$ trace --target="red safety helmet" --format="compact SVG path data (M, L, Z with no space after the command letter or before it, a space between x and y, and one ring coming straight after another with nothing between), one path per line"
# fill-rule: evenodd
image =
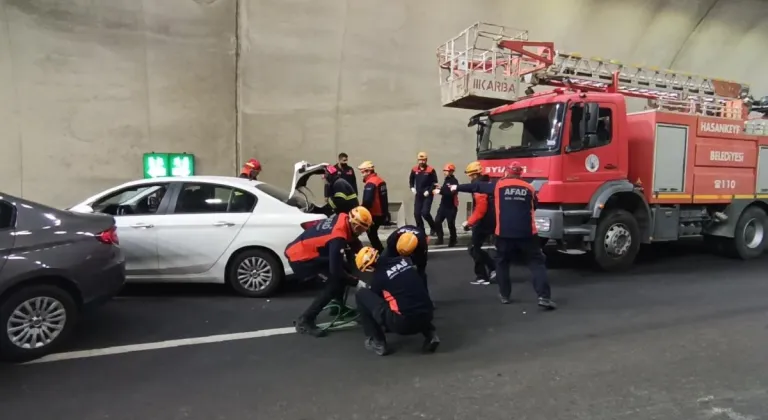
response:
M252 158L246 162L244 166L256 170L260 170L262 169L260 161L256 159Z
M523 172L523 166L518 161L514 161L508 165L507 169L507 173L510 175L514 175L518 176L522 174Z

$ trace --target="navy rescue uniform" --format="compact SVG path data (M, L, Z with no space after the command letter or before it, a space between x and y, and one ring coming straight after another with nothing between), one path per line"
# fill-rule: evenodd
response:
M424 220L429 226L432 233L435 229L434 221L431 215L431 209L433 201L433 196L432 192L435 186L438 182L437 174L434 168L428 165L423 168L418 165L412 168L409 178L409 184L410 188L415 189L414 204L414 216L418 227L424 230Z
M533 275L533 285L542 305L541 299L549 301L551 297L551 290L547 278L545 259L537 233L535 222L535 210L537 206L536 192L533 186L524 180L517 178L502 178L494 184L474 184L462 185L457 188L463 191L492 193L495 197L494 204L496 215L496 225L495 229L497 256L497 276L500 294L503 299L508 300L511 292L511 283L509 277L509 265L518 255L523 257Z
M381 257L393 258L399 255L396 247L399 239L402 235L409 232L416 235L418 242L417 247L409 257L416 267L418 273L422 278L426 286L427 282L426 268L428 259L428 239L424 231L416 226L410 225L404 225L396 230L387 238L386 247Z
M490 281L496 269L496 265L493 259L490 255L483 247L489 238L494 232L496 224L496 213L493 204L493 193L475 192L471 187L468 189L462 185L457 187L457 191L462 192L473 192L472 198L473 202L473 212L470 216L467 221L471 229L471 243L468 249L474 263L475 280L471 283L485 285L490 284ZM488 175L482 175L473 181L470 186L486 185L492 188L492 184Z
M441 197L435 220L435 227L438 240L438 244L442 244L444 239L443 222L447 222L449 234L449 246L455 246L457 241L456 222L459 201L457 193L450 190L450 186L454 185L458 185L458 179L453 175L449 175L444 178L444 182L440 189Z
M381 226L390 223L390 218L387 188L386 182L375 173L372 173L364 178L364 187L362 205L370 211L373 223L367 232L368 237L372 247L380 252L384 249L378 235L378 231Z
M328 204L326 211L326 215L344 213L348 213L353 209L359 205L357 194L355 188L336 171L334 174L326 175L326 181L324 190L324 194Z
M356 302L363 328L366 336L380 343L386 342L385 331L389 331L402 335L423 334L428 341L433 337L435 328L432 323L434 307L427 290L419 275L409 259L400 256L388 257L381 256L377 262L369 288L362 288L356 294Z
M349 216L344 213L334 215L307 229L286 247L284 254L295 274L299 277L304 279L316 276L325 280L325 287L301 316L301 320L313 325L316 318L326 305L333 299L342 300L346 285L356 286L358 279L349 274L347 257L345 252L348 246L355 252L362 248L362 244L355 236L349 224Z
M338 163L334 165L334 166L338 172L340 178L348 182L351 186L355 194L358 194L358 189L356 175L354 169L348 165Z

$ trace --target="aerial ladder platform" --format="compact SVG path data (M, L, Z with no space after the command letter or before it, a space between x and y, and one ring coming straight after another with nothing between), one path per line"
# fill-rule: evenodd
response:
M553 42L530 41L528 31L491 24L477 22L440 46L437 51L441 91L441 102L444 107L479 110L486 110L514 102L534 93L534 86L565 87L583 91L619 93L629 97L648 99L648 109L663 109L668 111L700 114L732 119L748 119L749 113L758 114L757 118L764 118L768 113L768 100L755 101L750 95L749 84L649 66L630 65L614 60L557 51ZM746 130L768 135L768 126L765 120L748 122Z

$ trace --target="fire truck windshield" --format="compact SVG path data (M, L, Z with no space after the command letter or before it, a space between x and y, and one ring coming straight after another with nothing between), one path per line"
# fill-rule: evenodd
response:
M565 103L553 103L518 109L490 116L483 131L478 143L477 154L479 159L488 158L525 157L559 154L562 124L565 112Z

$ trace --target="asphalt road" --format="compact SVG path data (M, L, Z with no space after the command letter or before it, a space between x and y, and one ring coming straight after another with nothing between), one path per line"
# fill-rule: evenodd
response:
M654 249L632 272L620 275L596 274L580 266L578 258L559 258L552 262L551 279L560 310L550 313L537 310L526 270L517 270L512 305L498 305L495 286L472 286L469 258L464 252L434 254L429 267L433 295L438 306L436 324L443 343L436 355L420 355L418 338L390 339L398 351L384 359L365 352L359 326L318 339L292 334L16 366L0 366L0 401L3 418L54 418L58 420L236 419L305 420L338 419L587 419L592 420L663 419L754 420L768 418L768 317L768 260L741 262L710 256L689 245ZM253 300L231 297L221 286L144 286L131 288L121 297L83 321L69 351L286 327L308 302L314 290L292 286L272 300Z

